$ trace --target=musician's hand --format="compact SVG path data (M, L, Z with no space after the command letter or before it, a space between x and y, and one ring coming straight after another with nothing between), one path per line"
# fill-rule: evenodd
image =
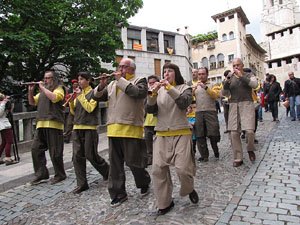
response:
M151 89L152 93L157 94L158 91L162 85L160 82L156 82L151 86L150 87L150 91Z
M198 83L201 88L205 88L207 86L202 82L201 81L199 82Z
M31 92L33 92L35 88L35 84L31 84L29 85L28 86L28 90Z
M40 89L45 88L45 86L44 82L40 81L37 83L39 84L39 88L42 88Z
M168 79L164 79L160 81L161 85L161 86L165 87L171 84L166 80Z
M77 96L81 94L81 90L78 86L74 91L77 95ZM73 95L72 98L76 96L74 95Z
M113 74L115 78L117 81L122 77L122 73L118 71L116 72L113 73Z
M234 74L239 77L242 77L244 75L241 73L242 72L237 69L233 69Z

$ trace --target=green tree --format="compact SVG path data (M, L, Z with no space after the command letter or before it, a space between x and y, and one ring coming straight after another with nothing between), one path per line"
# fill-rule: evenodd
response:
M68 79L76 76L77 72L86 70L96 74L101 73L100 58L104 62L115 63L115 50L123 47L120 35L120 31L121 27L128 26L127 19L134 15L143 4L142 0L0 0L0 73L1 89L8 89L15 81L36 81L41 80L45 71L55 68L64 77Z

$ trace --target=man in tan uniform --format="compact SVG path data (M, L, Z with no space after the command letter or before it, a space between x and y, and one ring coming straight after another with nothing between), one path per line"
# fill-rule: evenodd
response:
M207 145L206 137L210 138L210 141L214 154L217 159L219 158L219 152L217 143L220 141L219 123L216 110L216 105L215 101L219 96L220 92L220 88L218 84L213 84L208 81L208 68L200 68L198 73L199 77L199 82L191 87L194 89L194 94L196 98L196 131L197 145L199 152L201 156L197 161L208 162L209 153Z
M141 189L140 193L142 197L149 193L149 185L151 181L150 176L145 169L147 165L147 150L143 146L142 142L143 134L144 103L148 90L146 78L140 78L134 77L136 66L133 60L128 58L123 58L120 63L118 72L113 73L115 80L106 87L108 79L102 79L100 85L94 89L94 96L99 98L100 101L108 101L109 105L108 110L107 135L109 138L109 159L110 163L108 183L108 189L112 200L111 207L117 207L128 199L125 187L125 179L124 162L132 171L137 187Z
M229 100L229 114L228 129L231 133L230 135L232 148L234 157L234 161L233 166L237 167L243 164L243 155L241 139L241 130L246 130L247 149L249 156L250 161L255 161L255 154L254 152L256 149L254 145L255 133L254 135L255 123L255 110L252 97L252 89L255 89L258 85L257 79L253 74L242 71L244 66L242 60L238 58L233 60L233 76L227 76L227 79L223 87L222 92L222 96L231 96Z

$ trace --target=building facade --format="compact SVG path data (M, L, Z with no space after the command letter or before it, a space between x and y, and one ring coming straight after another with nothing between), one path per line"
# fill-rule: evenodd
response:
M261 31L263 43L260 45L267 51L265 63L265 72L276 75L278 81L283 85L284 81L288 79L288 72L293 71L296 77L300 77L300 18L299 7L296 3L296 0L263 0L263 11L261 21Z
M264 54L267 52L257 44L255 40L251 34L246 34L246 25L250 23L241 7L237 7L215 15L212 17L217 24L217 31L215 32L215 38L211 39L210 34L206 40L205 37L195 37L191 39L192 43L192 60L194 68L205 67L209 68L209 79L213 82L221 83L225 70L232 70L232 62L234 58L242 58L245 67L252 69L251 70L259 79L263 79L264 75Z
M131 26L127 28L121 28L121 37L125 48L116 51L117 55L117 60L118 64L123 57L132 58L135 62L137 67L136 70L136 75L142 77L147 77L151 75L156 75L162 78L162 68L165 63L170 62L178 65L183 76L186 81L191 80L191 71L192 67L191 62L191 48L190 48L188 35L183 35L178 33L159 30L145 27ZM102 63L101 66L106 69L115 70L115 68L110 64Z

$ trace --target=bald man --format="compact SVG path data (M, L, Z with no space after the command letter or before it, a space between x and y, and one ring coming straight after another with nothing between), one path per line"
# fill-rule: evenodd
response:
M243 153L241 139L241 130L246 130L247 149L250 161L252 162L256 159L254 151L256 150L254 145L255 133L254 135L255 123L255 108L253 103L252 94L252 89L257 88L258 84L256 77L251 73L243 71L244 64L240 58L235 58L233 61L233 73L231 76L227 76L227 80L226 80L222 90L222 95L227 97L231 96L229 99L229 108L228 129L230 132L230 136L233 153L234 158L233 167L237 167L243 165Z

